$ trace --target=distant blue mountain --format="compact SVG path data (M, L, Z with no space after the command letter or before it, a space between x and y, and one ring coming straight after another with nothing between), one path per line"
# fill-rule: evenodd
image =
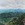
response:
M5 10L5 12L25 12L25 10L19 9L8 9L10 10Z
M6 10L2 9L1 8L0 13L2 13L13 12L25 12L25 10L19 9L4 9Z

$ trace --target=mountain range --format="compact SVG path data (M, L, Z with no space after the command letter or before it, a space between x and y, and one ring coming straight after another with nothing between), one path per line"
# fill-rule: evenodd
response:
M13 12L25 12L25 10L21 9L0 9L0 13L4 13Z

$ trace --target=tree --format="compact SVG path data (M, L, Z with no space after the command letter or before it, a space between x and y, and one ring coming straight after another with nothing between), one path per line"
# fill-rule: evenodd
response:
M25 16L25 14L22 14L21 17L18 18L18 21L15 17L10 23L10 25L24 25L23 22L23 20Z

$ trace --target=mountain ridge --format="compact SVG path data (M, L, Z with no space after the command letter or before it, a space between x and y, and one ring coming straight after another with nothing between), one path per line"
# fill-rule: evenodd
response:
M19 9L8 9L4 10L0 10L0 13L4 13L11 12L25 12L25 10Z

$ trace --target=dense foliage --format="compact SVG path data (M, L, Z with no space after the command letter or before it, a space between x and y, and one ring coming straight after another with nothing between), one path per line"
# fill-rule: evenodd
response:
M15 18L14 17L13 21L9 22L10 25L13 25L11 24L16 25L24 25L23 22L24 16L25 18L25 13L21 15L22 16L17 19Z
M5 25L2 23L0 23L0 25Z
M22 13L22 12L9 12L9 13L2 13L2 14L0 14L0 21L2 20L3 21L9 24L9 25L23 25L23 18L25 17L25 13ZM12 18L13 18L13 19ZM11 19L12 19L12 20ZM10 21L11 20L11 21Z
M0 17L3 18L7 18L18 17L22 15L24 13L20 12L11 12L7 13L4 13L0 14Z

